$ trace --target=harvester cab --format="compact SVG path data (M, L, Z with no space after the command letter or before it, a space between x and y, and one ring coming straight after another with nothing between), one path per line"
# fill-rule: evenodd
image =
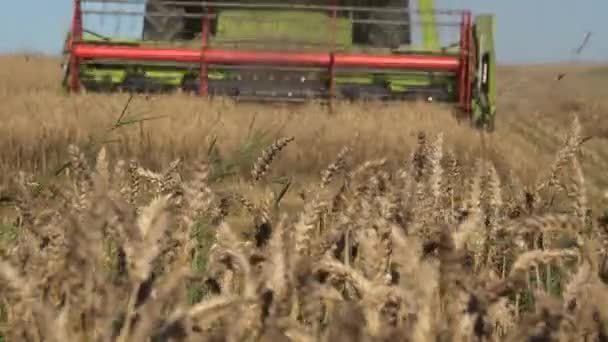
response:
M314 99L329 101L344 99L408 100L413 99L453 103L470 116L472 123L479 127L493 129L496 106L494 36L495 18L490 14L473 15L467 10L441 10L435 8L433 0L419 0L415 3L404 0L333 0L332 4L319 0L293 0L271 3L249 0L234 1L98 0L74 0L73 19L65 50L66 56L64 86L75 93L83 88L89 91L163 92L175 90L213 96L229 96L240 99L304 101Z

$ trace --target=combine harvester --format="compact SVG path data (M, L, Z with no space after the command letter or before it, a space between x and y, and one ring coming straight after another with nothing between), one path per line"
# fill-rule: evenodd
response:
M476 127L493 129L496 107L494 33L494 16L490 14L473 16L469 10L437 10L432 0L419 0L413 5L407 0L288 0L272 3L249 0L218 1L114 0L74 0L73 23L65 45L64 86L74 92L84 89L94 91L160 92L175 91L192 92L205 96L229 96L238 99L303 101L317 99L330 102L341 99L410 100L415 99L453 103L468 116ZM139 20L140 26L134 38L115 33L107 34L91 28L97 24L114 19L115 31L123 17Z

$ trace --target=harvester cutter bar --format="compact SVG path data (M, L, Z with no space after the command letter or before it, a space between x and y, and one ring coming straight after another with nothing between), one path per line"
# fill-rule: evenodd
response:
M197 70L201 66L196 62L181 62L167 61L145 62L134 60L128 61L117 59L87 59L80 62L82 66L93 66L99 69L117 67L141 67L154 66L155 68L178 69L184 69ZM327 68L320 66L275 65L255 64L244 65L232 64L211 64L207 64L210 69L219 69L229 71L242 72L259 70L262 73L267 74L274 71L293 72L299 72L303 73L310 72L326 72ZM394 75L422 76L431 74L443 76L456 75L451 71L422 71L409 70L391 69L389 74ZM335 70L340 73L364 73L377 74L389 72L386 68L356 67L340 67Z
M335 85L333 90L326 88L324 84L311 82L311 88L302 88L295 84L291 87L287 85L278 88L275 83L271 82L213 81L209 81L209 93L213 95L225 96L229 96L238 100L259 98L281 100L295 101L302 100L324 100L331 101L332 98L338 98L350 100L372 100L391 101L421 99L421 100L431 98L441 101L446 100L449 96L442 87L425 87L413 88L404 93L392 93L384 87L376 85ZM185 84L184 90L188 92L197 92L194 82Z
M239 80L207 80L206 84L208 95L219 96L228 96L238 100L256 97L283 101L306 100L329 100L338 98L350 100L358 100L363 99L388 101L393 100L430 99L444 101L450 98L450 94L441 86L431 86L409 87L408 92L394 93L384 86L373 84L334 84L334 89L328 88L323 79L313 78L302 81L295 77L288 80L275 79L277 80L261 79L254 80L249 76ZM83 85L88 89L94 91L125 91L139 93L164 93L178 90L188 93L200 93L200 78L188 78L182 83L171 87L157 78L151 78L144 75L135 75L128 78L120 84L110 82L83 80Z

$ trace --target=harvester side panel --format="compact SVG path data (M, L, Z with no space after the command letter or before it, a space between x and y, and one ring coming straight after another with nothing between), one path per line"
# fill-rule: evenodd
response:
M474 32L477 49L476 63L477 63L475 79L475 83L472 88L475 95L472 105L473 119L478 125L493 129L495 120L497 96L496 93L496 60L494 44L495 30L495 16L491 14L482 14L475 17L474 28Z

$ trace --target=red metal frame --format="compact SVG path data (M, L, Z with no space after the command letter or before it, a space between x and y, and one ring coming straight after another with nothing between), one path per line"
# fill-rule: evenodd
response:
M465 101L466 99L465 112L470 112L472 108L472 95L474 72L473 68L475 64L475 52L473 30L472 15L469 11L467 21L467 45L468 61L466 65L467 82L465 86L466 92Z
M329 86L329 100L330 110L333 111L333 100L335 96L335 68L336 62L335 53L332 52L330 55L329 70L330 83Z
M82 43L83 24L82 19L81 0L74 0L71 41L70 87L73 92L78 92L80 88L79 77L79 63L81 59L112 59L185 62L200 63L200 94L204 96L208 95L208 64L258 64L312 66L327 68L330 75L330 101L335 94L335 69L341 67L356 67L382 69L404 69L428 71L444 71L457 73L459 86L458 93L460 107L469 113L471 109L471 76L474 59L473 47L472 16L470 11L462 11L460 34L460 56L406 55L372 55L353 53L335 53L333 48L329 53L307 53L272 51L254 51L208 48L210 29L210 14L203 15L202 28L201 49L144 47L140 46L118 46ZM337 15L336 0L332 0L332 30L336 30L336 21ZM336 40L334 31L332 39L335 46Z
M460 65L458 73L459 83L459 105L467 114L471 109L472 83L471 76L474 60L473 62L474 56L472 16L471 11L464 11L462 15L460 39Z
M335 96L335 50L337 42L337 5L338 0L332 0L332 6L334 6L331 17L332 17L331 23L332 27L332 50L330 54L330 59L328 71L330 80L329 91L329 101L330 111L334 112L333 111L333 100Z
M70 80L70 87L73 92L77 92L80 90L79 71L79 57L77 53L73 53L78 45L82 39L83 25L82 19L81 0L74 0L74 7L72 23L72 27L70 37L70 51L72 51L70 58L70 72L69 76Z
M202 28L201 40L202 45L201 56L201 69L199 77L200 87L199 91L201 96L208 96L208 63L204 57L208 46L208 42L210 33L210 13L206 13L208 14L203 17ZM206 12L210 12L210 8L206 8L209 10Z
M466 31L466 15L464 12L461 16L460 41L460 58L459 60L461 64L464 64L466 60L466 53L465 48L466 44L464 39ZM463 68L459 68L458 77L459 106L464 109L465 105L465 94L462 89L464 88L465 82L465 73Z

